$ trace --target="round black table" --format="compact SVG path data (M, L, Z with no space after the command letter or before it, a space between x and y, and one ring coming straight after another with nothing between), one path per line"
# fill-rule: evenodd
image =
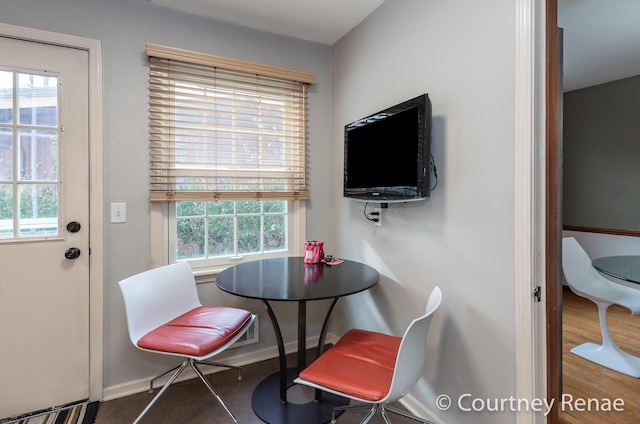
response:
M261 300L271 320L277 340L279 355L279 371L263 380L256 388L252 396L252 407L258 417L268 423L325 423L330 421L332 412L334 406L348 404L348 399L326 393L318 394L316 400L303 404L287 402L287 389L293 385L293 380L305 366L306 336L306 301L333 299L323 323L317 348L317 355L322 354L330 317L339 298L369 289L378 282L379 274L374 268L364 264L347 260L337 265L313 264L305 264L302 257L289 257L259 260L238 264L223 271L216 278L216 285L222 290L231 294ZM298 301L298 325L297 368L287 369L284 344L278 321L269 301Z
M627 256L611 256L598 258L592 261L592 266L599 271L616 278L635 283L640 283L640 256L636 255L629 255Z

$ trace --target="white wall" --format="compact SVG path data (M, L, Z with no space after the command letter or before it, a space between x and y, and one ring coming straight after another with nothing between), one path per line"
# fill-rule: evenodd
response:
M144 0L5 0L0 9L0 22L100 40L102 44L104 87L104 214L108 218L110 202L127 202L127 223L114 225L105 218L104 307L104 385L109 393L118 393L118 386L159 373L167 363L154 355L142 353L131 346L127 335L123 302L117 284L118 280L149 268L148 136L148 70L145 53L145 42L151 42L313 72L317 82L310 89L310 180L312 195L308 208L308 226L307 237L324 240L331 244L331 175L325 171L331 168L331 123L330 47L268 34L179 13L155 6ZM275 344L272 330L261 303L223 294L212 284L200 286L204 302L243 306L261 315L261 344L234 349L231 354L246 353L268 348L273 352ZM293 324L282 327L286 342L296 340L296 306L279 304L273 307ZM320 304L309 306L309 333L318 335L324 314Z
M444 301L428 344L431 356L421 381L411 395L449 423L470 422L470 413L460 411L455 405L445 413L434 406L435 396L446 393L455 401L462 393L483 399L507 398L515 394L514 228L515 224L514 122L515 86L515 6L513 0L463 1L388 0L362 24L333 46L333 132L334 154L334 254L374 265L383 276L374 290L344 299L335 319L334 331L340 333L354 326L401 334L408 322L424 308L429 293L436 284L443 289ZM433 103L433 150L440 183L427 201L390 206L380 229L363 217L363 204L342 197L343 126L347 123L427 91ZM507 413L473 413L473 423L514 423L514 415Z

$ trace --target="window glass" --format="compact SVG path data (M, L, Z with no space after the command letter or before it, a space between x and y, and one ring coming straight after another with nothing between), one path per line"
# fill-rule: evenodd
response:
M24 71L0 69L0 241L8 241L21 238L46 237L59 234L59 214L60 176L59 146L60 132L58 126L59 119L58 94L58 76L51 74L38 74Z
M262 201L253 200L249 201L220 201L216 202L194 201L175 202L175 260L204 261L227 260L252 255L258 255L268 252L281 252L287 250L289 206L287 201Z

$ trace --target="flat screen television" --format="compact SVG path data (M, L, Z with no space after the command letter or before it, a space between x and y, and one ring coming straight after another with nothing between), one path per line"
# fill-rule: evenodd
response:
M431 124L432 118L431 103L427 93L346 125L344 133L344 196L362 201L386 203L415 201L424 199L430 195Z

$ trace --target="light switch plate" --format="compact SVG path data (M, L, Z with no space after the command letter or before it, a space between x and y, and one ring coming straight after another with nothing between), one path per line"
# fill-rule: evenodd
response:
M111 203L111 223L126 223L126 203Z

